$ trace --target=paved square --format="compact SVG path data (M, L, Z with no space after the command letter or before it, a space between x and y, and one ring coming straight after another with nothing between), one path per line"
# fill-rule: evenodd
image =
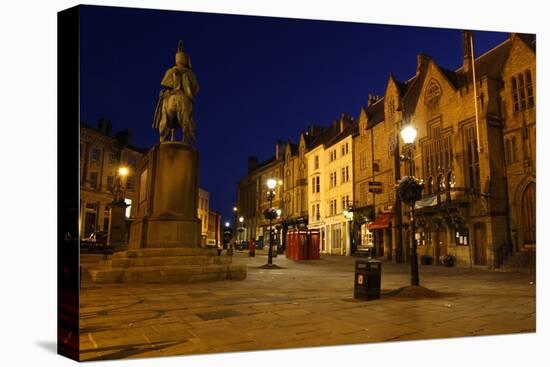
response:
M280 255L273 262L285 269L267 270L258 267L266 263L265 250L252 259L244 252L234 255L234 264L248 264L248 279L241 281L224 281L189 284L117 284L96 286L83 280L81 291L81 338L82 360L93 360L224 352L329 345L529 332L534 332L536 327L535 274L512 272L493 272L476 269L449 268L436 266L420 266L420 284L442 293L442 297L417 299L391 296L388 292L409 284L409 265L382 262L382 298L367 302L353 300L354 257L323 256L321 260L296 263Z

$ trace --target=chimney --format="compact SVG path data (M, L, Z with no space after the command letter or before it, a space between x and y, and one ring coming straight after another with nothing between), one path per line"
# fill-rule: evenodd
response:
M323 128L319 126L315 125L311 125L308 127L307 134L307 135L311 136L315 136L322 132Z
M101 133L105 135L110 135L112 130L112 125L110 120L104 118L100 118L97 123L97 130Z
M130 144L131 140L131 134L129 129L126 129L121 131L116 134L116 138L120 146L126 146Z
M286 143L284 141L280 140L278 140L276 144L276 160L283 159L286 147Z
M463 44L463 70L465 74L467 74L471 73L472 67L472 55L471 42L472 32L468 30L463 30L462 32Z
M248 159L248 173L251 173L258 165L258 160L257 156L249 156Z
M422 53L418 53L417 58L417 66L416 73L417 75L428 66L428 65L430 58L428 55Z

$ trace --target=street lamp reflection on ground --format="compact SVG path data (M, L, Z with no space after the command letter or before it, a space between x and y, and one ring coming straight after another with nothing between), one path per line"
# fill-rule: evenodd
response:
M401 161L409 161L409 176L414 178L414 160L412 155L415 147L415 139L418 131L411 125L406 125L401 131L401 136L405 144L404 147L404 155L401 155ZM418 262L417 255L417 245L415 235L416 229L414 215L414 209L415 203L413 200L410 204L410 220L411 242L411 255L410 259L411 265L411 285L419 286Z

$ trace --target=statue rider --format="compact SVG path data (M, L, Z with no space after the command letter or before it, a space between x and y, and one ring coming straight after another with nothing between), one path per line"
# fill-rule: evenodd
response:
M178 49L175 58L176 64L166 71L161 83L164 88L160 93L153 121L153 128L159 130L161 143L170 133L172 142L174 139L175 130L180 126L183 130L183 142L187 139L194 141L194 131L196 126L192 116L192 109L199 87L194 72L192 71L190 58L183 50L183 42L180 40L178 44Z

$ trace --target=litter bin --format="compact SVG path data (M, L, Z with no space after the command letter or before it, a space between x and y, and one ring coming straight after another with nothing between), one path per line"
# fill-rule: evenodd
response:
M355 267L354 290L354 298L357 299L368 300L379 299L380 298L381 276L381 262L377 260L356 260Z

